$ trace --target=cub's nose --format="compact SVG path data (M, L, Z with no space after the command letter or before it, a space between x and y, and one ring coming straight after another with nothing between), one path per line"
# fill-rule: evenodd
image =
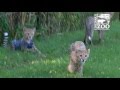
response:
M86 60L82 59L81 58L81 62L84 62Z
M84 62L84 60L81 61Z

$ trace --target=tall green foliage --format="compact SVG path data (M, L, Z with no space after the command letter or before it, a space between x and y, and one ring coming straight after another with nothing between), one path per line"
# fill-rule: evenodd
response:
M77 30L82 30L80 29L84 28L84 22L87 16L93 15L96 12L0 12L0 28L2 32L4 31L8 31L10 33L10 37L12 38L16 38L21 37L22 33L22 28L25 27L36 27L37 29L37 34L38 36L42 34L46 36L56 33L67 32ZM118 18L118 12L116 12L117 14L114 15L117 15L113 18Z

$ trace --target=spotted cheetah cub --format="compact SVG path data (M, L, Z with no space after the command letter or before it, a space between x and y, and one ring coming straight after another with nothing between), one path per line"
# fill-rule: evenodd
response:
M68 67L68 71L72 73L75 72L80 72L80 73L83 77L83 67L85 63L88 58L90 53L90 49L86 49L86 48L85 44L81 41L77 41L73 43L72 43L70 47L70 61Z

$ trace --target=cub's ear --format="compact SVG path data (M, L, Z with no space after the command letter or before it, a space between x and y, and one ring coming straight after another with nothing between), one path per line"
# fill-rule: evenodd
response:
M36 31L36 28L34 26L33 30Z
M87 50L89 55L90 52L90 49Z
M74 43L73 42L70 46L70 50L73 51L75 51Z
M26 31L28 29L25 27L23 27L23 31Z

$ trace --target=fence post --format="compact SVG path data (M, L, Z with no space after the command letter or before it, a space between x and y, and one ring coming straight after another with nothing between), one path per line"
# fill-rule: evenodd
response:
M3 43L3 47L5 47L6 49L8 42L8 32L4 32Z

